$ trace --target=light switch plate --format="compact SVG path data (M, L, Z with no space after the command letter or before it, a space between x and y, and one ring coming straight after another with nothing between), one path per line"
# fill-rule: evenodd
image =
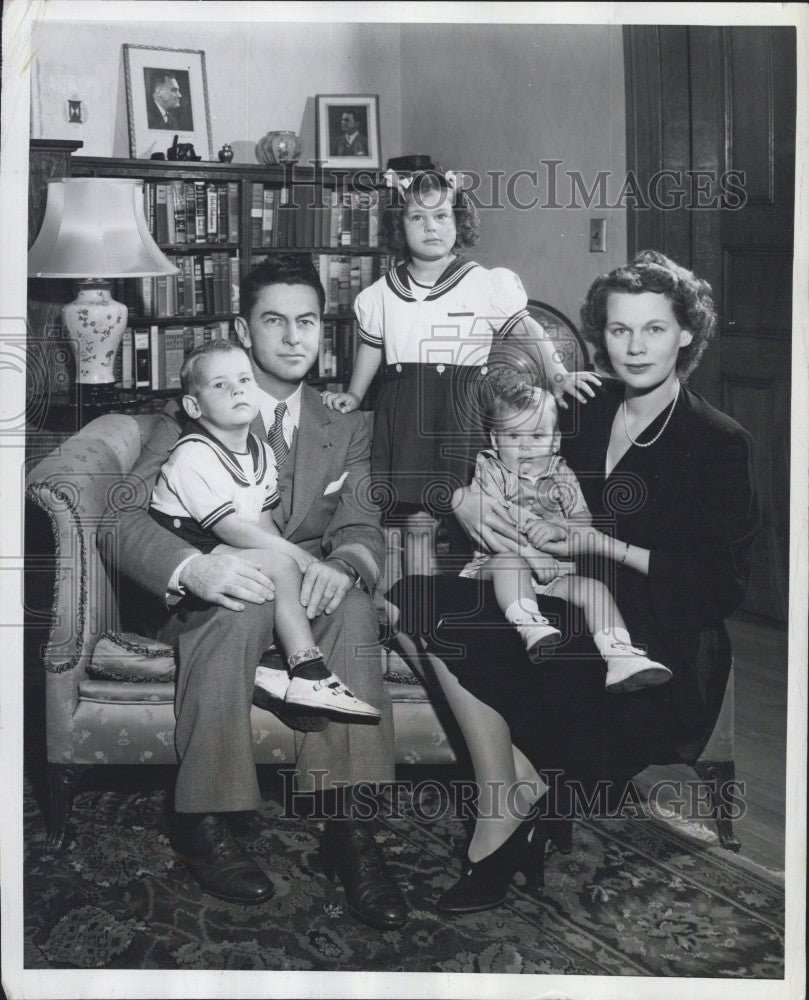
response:
M589 248L590 252L606 252L607 248L606 241L606 218L594 218L590 220L590 227Z

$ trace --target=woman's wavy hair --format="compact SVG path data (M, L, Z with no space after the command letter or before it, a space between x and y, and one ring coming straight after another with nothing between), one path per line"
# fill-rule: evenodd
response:
M404 229L404 210L413 200L415 195L422 197L433 191L454 190L439 170L427 170L412 174L412 184L403 192L398 188L392 188L380 222L380 238L387 249L396 257L397 263L410 260ZM455 195L452 204L457 232L454 250L457 254L478 244L480 237L480 221L477 211L468 194L462 190L455 189Z
M595 361L606 373L615 374L610 363L604 340L608 296L613 292L626 292L632 294L651 292L663 294L670 300L674 314L681 327L691 332L693 341L680 349L677 361L677 373L682 378L687 378L697 367L715 331L716 321L711 285L657 251L646 250L639 253L631 262L597 278L591 286L581 306L581 327L584 338L595 347Z

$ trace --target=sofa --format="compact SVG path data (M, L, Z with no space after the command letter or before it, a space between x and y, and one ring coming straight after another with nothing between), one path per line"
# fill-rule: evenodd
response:
M106 414L93 420L39 461L26 477L26 498L47 513L52 526L55 550L55 586L49 636L41 657L45 675L45 719L50 845L63 848L72 800L88 770L99 765L177 765L174 747L174 652L157 642L123 631L116 581L109 577L97 552L103 514L109 502L120 508L133 500L125 478L156 423L157 415ZM389 642L380 647L379 666L393 702L396 764L446 765L456 763L465 750L447 708L435 691L428 691ZM723 846L738 851L721 785L732 778L732 678L718 726L697 770L701 777L713 782L715 813ZM293 732L270 712L254 706L251 714L256 762L261 765L289 765L295 760ZM396 547L396 532L387 530L389 549Z

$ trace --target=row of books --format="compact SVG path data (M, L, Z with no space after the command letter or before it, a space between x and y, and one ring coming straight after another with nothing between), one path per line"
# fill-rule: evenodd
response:
M206 324L161 326L153 325L132 325L125 329L114 367L114 378L121 388L129 390L180 391L180 373L186 355L195 348L211 340L219 338L237 340L235 333L228 321L219 321ZM357 345L356 323L351 324L351 329L346 329L346 324L334 321L325 321L323 329L318 358L317 377L340 379L350 368Z
M255 181L252 186L250 239L252 247L306 248L329 247L378 247L379 241L380 201L377 192L315 191L311 188L272 187Z
M227 320L205 324L181 326L132 325L125 329L114 367L114 378L122 389L167 390L180 390L180 373L185 356L196 347L210 340L220 338L236 340Z
M319 254L315 260L326 294L325 313L348 313L352 309L354 301L361 290L369 286L388 270L388 259L384 257L365 255L337 255Z
M127 305L131 316L151 318L163 318L177 316L200 316L238 313L239 301L240 261L238 255L217 251L196 255L167 253L167 257L180 271L179 275L137 279L119 279L113 294Z
M225 182L176 180L167 182L144 182L144 206L151 233L159 244L238 243L240 238L240 203L238 182Z

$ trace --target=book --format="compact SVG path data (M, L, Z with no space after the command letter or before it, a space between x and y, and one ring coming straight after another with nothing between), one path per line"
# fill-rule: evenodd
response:
M204 314L209 315L216 312L215 305L215 295L213 269L213 259L211 254L205 254L202 258L203 288L203 300L204 304L203 309Z
M195 242L202 243L206 242L207 224L207 209L205 181L195 181L194 186L195 208Z
M238 243L240 239L240 221L239 188L238 182L227 182L228 230L227 240L231 243Z
M134 368L134 350L133 331L131 327L127 326L124 331L121 343L121 367L120 384L122 389L131 389L135 388Z
M206 238L207 242L216 242L218 238L218 192L217 185L213 182L205 184L206 204Z
M163 382L165 366L165 357L164 353L165 343L164 330L156 325L152 325L149 329L149 388L154 391L164 388Z
M185 332L182 326L167 326L163 332L163 360L164 364L162 388L169 390L180 390L180 372L183 365L185 353Z
M238 314L240 309L240 263L238 253L236 255L229 257L229 281L230 311L235 314Z
M174 234L171 242L184 245L187 241L186 218L186 201L185 182L177 180L171 183L171 202L169 216L170 220L173 214L173 226Z
M217 183L217 206L218 210L217 233L217 241L221 243L228 243L229 223L228 186L224 181Z
M168 219L168 186L164 183L157 183L155 186L155 240L160 244L166 244L169 242Z
M150 384L150 358L149 354L150 338L149 326L133 328L134 362L135 388L148 388Z
M261 237L257 245L266 246L272 246L274 214L275 196L274 190L268 187L264 187L263 191L262 214Z
M203 259L202 255L196 255L193 259L194 306L193 315L205 315L205 293L203 281Z
M264 202L264 187L261 183L253 182L252 187L252 194L250 218L250 243L251 247L258 247L262 245Z

